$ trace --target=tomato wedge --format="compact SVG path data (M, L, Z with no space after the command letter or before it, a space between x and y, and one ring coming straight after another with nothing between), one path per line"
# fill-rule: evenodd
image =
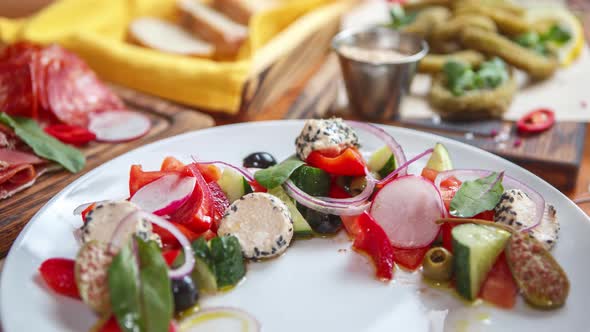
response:
M51 125L44 128L45 132L61 141L61 142L78 146L84 145L96 139L96 135L85 128L79 126L62 124L57 124L55 125Z
M80 297L75 279L75 261L71 259L59 258L51 258L43 262L39 268L41 276L48 286L60 295L64 295L72 298L79 299Z
M393 249L394 261L404 268L413 271L420 267L422 263L424 257L426 253L430 248L430 247L411 249L398 248L394 247Z
M354 176L364 176L366 167L363 159L359 152L352 148L347 148L339 155L335 157L324 156L320 151L314 151L307 157L306 162L310 165L321 169L333 175Z
M394 251L389 239L384 231L366 211L357 218L358 229L358 233L354 241L353 246L356 250L366 253L372 260L376 268L376 275L379 279L386 280L390 280L393 278L394 258Z
M555 121L555 113L549 109L542 108L530 112L526 114L518 120L517 124L517 128L520 133L526 134L530 134L539 133L545 131L549 129L554 125Z

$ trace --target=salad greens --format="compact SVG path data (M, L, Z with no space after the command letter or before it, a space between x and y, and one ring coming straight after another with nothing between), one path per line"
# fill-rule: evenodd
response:
M402 7L398 5L391 6L390 12L391 22L389 26L394 29L398 29L403 27L411 23L416 19L417 13L415 12L406 13Z
M123 332L148 332L167 331L173 312L173 301L167 265L162 256L157 244L153 241L146 242L139 238L135 237L128 244L123 246L114 259L108 270L108 279L112 310ZM137 251L137 258L134 252L134 245Z
M461 186L453 198L450 204L450 214L456 217L465 218L470 218L482 212L494 209L500 200L504 190L502 183L504 172L499 173L493 172L489 176L471 181L464 181Z
M78 150L68 145L62 143L56 139L46 134L33 119L24 117L10 116L3 112L0 115L0 122L12 128L17 136L29 146L32 148L36 155L56 162L60 164L70 172L75 173L83 169L85 164L85 156Z
M305 164L305 163L296 157L291 157L276 165L262 170L257 171L254 175L257 182L264 187L268 189L271 189L283 184L284 182L288 180L291 175L296 169Z
M468 64L453 60L446 62L443 67L443 72L446 78L446 83L449 90L456 96L461 96L466 92L471 90L486 89L491 89L495 88L509 79L508 70L504 61L496 57L481 64L478 70L474 70Z
M562 45L569 41L572 37L571 32L558 25L554 25L544 33L540 34L536 32L531 31L520 35L515 38L515 42L524 47L546 56L551 53L550 46L552 44L558 46Z

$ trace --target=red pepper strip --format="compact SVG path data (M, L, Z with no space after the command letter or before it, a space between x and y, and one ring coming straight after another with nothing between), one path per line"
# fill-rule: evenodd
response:
M353 247L357 250L366 253L372 260L376 268L376 275L379 279L386 280L390 280L393 278L394 256L394 252L389 239L384 231L366 211L358 218L359 233L354 240Z
M394 246L393 250L394 258L395 262L404 268L413 271L420 267L422 263L424 257L426 253L431 247L413 249L395 248Z
M70 259L60 258L52 258L43 262L39 268L41 276L51 289L52 289L59 294L80 300L80 297L75 278L75 261Z
M553 111L548 109L537 109L526 114L521 118L517 121L517 128L520 133L528 134L535 133L539 133L549 129L554 125L555 121L555 115Z
M479 296L483 299L501 308L510 309L515 306L518 289L516 284L513 278L505 257L504 253L501 254L493 266L482 286Z
M187 201L178 208L175 212L170 215L171 220L185 226L195 233L202 233L210 229L212 224L214 215L214 200L211 192L197 164L193 163L186 166L185 173L186 175L195 177L196 183L193 192Z
M365 163L362 157L355 149L347 148L339 155L335 157L330 157L322 155L322 153L318 151L314 151L307 157L306 162L310 165L321 169L333 175L356 176L365 176Z
M163 257L169 267L172 266L172 265L179 255L180 254L180 250L176 249L171 249L169 250L163 251L162 254Z
M144 186L168 174L173 173L168 171L143 171L141 165L132 165L130 171L129 186L130 196L132 196L140 189Z
M168 171L183 172L185 168L185 167L184 163L183 163L177 159L171 156L167 156L162 163L160 171Z
M341 187L334 181L331 184L328 196L331 198L335 198L339 199L344 198L348 198L352 197L348 192Z
M263 193L267 192L267 188L266 188L261 185L255 180L251 181L249 181L249 183L252 188L254 192L263 192Z
M86 222L86 215L92 210L93 210L96 205L96 203L94 203L90 205L81 212L81 215L83 222Z
M360 229L358 223L358 218L361 216L341 216L342 223L344 227L350 238L354 239L359 235L360 231Z
M222 174L220 169L216 166L212 164L207 165L203 165L199 164L197 166L200 172L207 183L214 182L218 181L221 177Z
M82 127L73 125L57 124L55 125L51 125L44 128L45 132L61 141L61 142L78 146L86 144L96 139L96 135L93 133Z
M167 230L158 226L154 224L152 227L155 234L159 235L163 245L166 248L178 248L179 246L178 240ZM199 233L195 233L186 227L178 223L172 222L183 235L185 235L190 242L191 242L199 238L203 234Z

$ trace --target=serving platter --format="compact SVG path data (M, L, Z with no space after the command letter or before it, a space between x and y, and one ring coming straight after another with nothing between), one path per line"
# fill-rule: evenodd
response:
M283 256L259 263L249 263L246 279L233 290L201 299L200 304L203 308L219 305L237 307L250 313L261 322L263 331L385 331L399 329L406 331L553 331L557 329L581 331L587 328L585 304L590 290L590 267L581 256L590 250L590 219L564 195L531 173L503 159L468 145L445 138L408 129L383 126L403 146L408 156L413 156L441 141L448 147L456 167L500 170L530 185L555 206L562 225L560 239L553 253L568 274L571 284L571 292L566 306L556 311L539 311L530 308L520 300L514 310L502 310L480 302L469 304L458 299L447 290L432 288L423 281L419 272L411 273L396 269L394 280L387 284L374 279L373 267L366 258L353 252L351 244L344 233L335 237L296 241ZM184 161L190 161L192 155L201 160L222 160L237 164L250 152L267 151L280 160L294 153L293 141L303 126L303 121L271 121L223 126L179 135L133 150L102 165L78 179L54 197L35 215L15 242L5 264L0 285L0 312L4 332L29 331L87 331L97 319L91 311L77 301L59 296L47 289L36 271L43 260L52 257L73 258L78 250L72 231L81 224L81 219L72 214L73 209L83 202L127 197L128 167L135 163L142 163L145 169L156 169L165 156L172 155ZM382 143L361 132L362 151L372 151ZM413 173L419 171L424 164L416 163L409 169Z

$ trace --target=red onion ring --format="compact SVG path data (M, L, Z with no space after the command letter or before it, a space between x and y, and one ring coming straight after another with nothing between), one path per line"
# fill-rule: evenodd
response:
M430 148L404 163L389 174L383 179L378 182L378 184L383 184L389 182L394 176L398 175L403 176L407 174L407 170L408 166L427 155L431 154L434 150L433 148ZM406 171L406 174L401 174L402 170Z
M396 160L396 162L402 165L406 163L407 159L402 147L400 145L394 138L381 128L372 124L355 121L344 121L349 125L354 128L361 129L369 132L383 141L387 145L394 156ZM404 169L399 172L400 176L404 176L408 172Z
M318 197L316 198L328 203L347 205L355 205L366 202L370 198L373 193L376 186L377 180L372 176L368 170L366 170L366 183L365 187L361 193L353 197L349 198L340 198L342 199L327 197Z
M226 167L228 167L238 172L244 176L249 182L253 182L254 178L252 174L248 171L247 170L229 163L221 161L214 161L202 162L198 161L193 155L192 159L193 159L195 163L203 165L222 165Z
M370 202L364 203L358 205L350 204L346 205L327 202L317 197L314 197L304 192L295 185L291 180L288 180L284 183L284 187L288 195L304 206L323 213L344 216L349 216L358 215L370 207Z
M522 231L527 231L538 226L541 222L543 218L545 207L545 200L539 193L527 185L509 176L504 174L503 185L510 189L519 189L526 193L535 204L535 223L528 227L522 229ZM434 183L439 190L441 182L450 177L454 176L458 178L461 177L471 177L480 178L488 176L493 173L492 171L475 169L458 169L438 173Z
M141 210L137 210L127 215L119 222L109 245L112 248L116 248L120 247L122 238L124 234L123 230L130 222L136 222L137 218L145 219L151 223L155 224L171 233L178 241L183 249L184 257L184 263L178 268L169 270L168 273L169 277L173 279L179 279L191 273L195 263L194 256L190 242L183 233L178 230L174 225L165 219L147 212Z

